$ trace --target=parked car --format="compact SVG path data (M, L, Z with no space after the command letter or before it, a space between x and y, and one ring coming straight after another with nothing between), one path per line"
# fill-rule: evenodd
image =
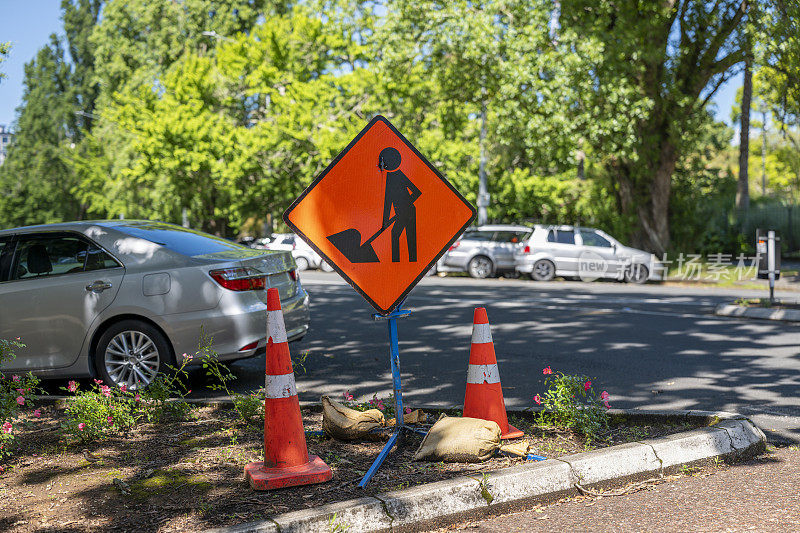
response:
M252 249L259 249L261 250L268 249L267 245L270 239L260 239L250 236L246 236L241 238L236 241L237 243Z
M299 238L293 233L274 233L265 244L267 249L276 250L284 250L291 251L296 262L298 270L302 271L309 268L318 269L328 272L334 271L304 240Z
M0 368L4 372L32 372L47 378L97 376L109 384L126 385L131 389L145 388L165 366L181 363L184 356L196 352L202 332L211 338L211 347L224 362L253 356L265 350L266 287L279 288L288 340L299 340L309 329L309 299L300 282L291 253L280 251L252 250L237 243L172 224L147 221L118 220L64 223L0 230L0 338L20 338L26 346Z
M544 281L552 280L555 276L572 277L588 280L601 278L622 280L633 283L644 283L649 280L662 280L664 269L654 254L641 250L625 246L609 235L598 229L582 227L536 225L533 232L516 253L516 268L518 272L529 275L533 280Z
M484 278L502 273L515 273L515 251L531 234L532 228L526 226L510 225L485 225L466 230L462 236L453 244L437 263L437 272L468 272L472 278Z

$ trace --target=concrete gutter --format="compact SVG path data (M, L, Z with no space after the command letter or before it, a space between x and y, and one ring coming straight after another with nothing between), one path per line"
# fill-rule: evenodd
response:
M770 320L796 322L800 322L800 310L788 309L773 309L761 307L750 307L727 304L721 304L716 307L715 314L721 316L727 316L753 318Z
M642 422L649 420L681 420L713 425L665 437L645 440L533 463L524 464L487 473L485 478L460 477L410 488L278 515L266 520L210 530L205 533L327 532L341 529L352 533L380 531L420 531L442 526L459 520L515 510L536 501L551 501L567 495L578 495L577 487L606 487L677 470L681 465L702 463L716 458L735 459L756 455L764 451L766 443L765 435L747 417L725 412L612 410L611 414Z

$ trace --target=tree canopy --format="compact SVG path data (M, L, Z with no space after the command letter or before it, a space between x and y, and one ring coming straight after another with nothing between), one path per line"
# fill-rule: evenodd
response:
M800 93L796 94L800 64L794 3L777 0L660 0L652 2L597 0L496 0L481 2L430 0L345 1L213 0L62 0L65 38L54 38L31 65L16 126L20 135L0 173L0 183L18 191L0 207L0 221L13 224L79 217L144 217L178 222L185 216L197 227L228 237L276 217L374 114L385 114L472 200L476 201L480 152L485 152L492 221L594 224L659 253L678 246L741 246L730 217L736 186L730 159L732 131L714 120L711 101L718 88L740 70L747 53L753 53L756 80L788 140L772 174L794 173ZM721 215L694 221L692 211L703 201ZM41 202L19 200L24 187L43 191ZM45 204L56 186L65 209ZM776 177L772 193L787 190Z

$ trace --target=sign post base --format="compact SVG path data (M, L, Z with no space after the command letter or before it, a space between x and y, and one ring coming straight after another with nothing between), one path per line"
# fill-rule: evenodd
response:
M363 478L358 484L359 488L364 488L384 461L393 447L399 443L403 432L409 431L425 435L425 431L404 424L404 413L399 356L399 344L396 319L411 316L411 311L402 309L402 302L396 309L387 315L373 314L374 320L387 319L390 344L390 365L392 374L395 405L395 412L396 428L386 444Z

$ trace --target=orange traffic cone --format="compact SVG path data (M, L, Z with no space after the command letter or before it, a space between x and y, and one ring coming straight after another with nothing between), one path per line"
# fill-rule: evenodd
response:
M332 478L331 469L317 456L309 456L295 383L278 289L270 288L267 293L267 330L264 441L265 461L250 463L245 466L245 475L254 490L268 490L292 486L324 482Z
M508 423L499 374L486 308L475 308L473 329L463 414L464 417L468 417L494 421L500 426L502 439L510 439L522 437L524 433Z

